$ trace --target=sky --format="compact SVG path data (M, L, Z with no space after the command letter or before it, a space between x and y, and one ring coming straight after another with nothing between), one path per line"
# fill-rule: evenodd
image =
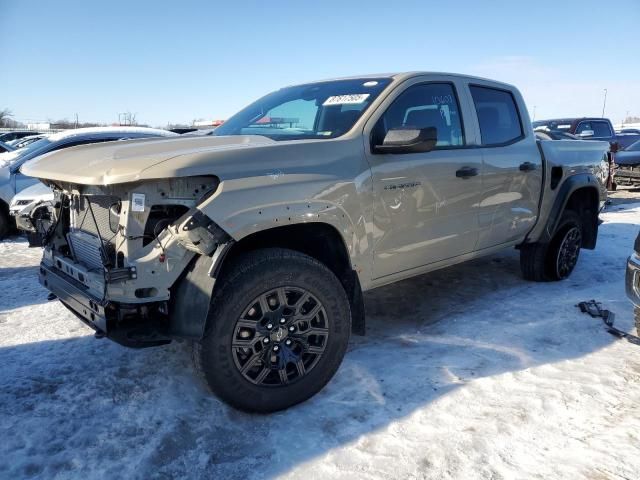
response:
M117 123L119 113L134 112L138 122L162 127L168 123L190 123L195 119L224 119L262 95L285 85L341 76L416 70L453 72L484 76L516 85L524 95L531 115L538 119L563 116L601 116L606 88L606 116L619 123L627 114L640 116L640 61L637 56L640 45L640 0L490 1L332 1L154 1L138 0L80 1L0 0L0 109L10 108L16 120L29 122L78 117L80 122Z

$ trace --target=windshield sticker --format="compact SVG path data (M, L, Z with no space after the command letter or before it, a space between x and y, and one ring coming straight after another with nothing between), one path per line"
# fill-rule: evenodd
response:
M378 82L376 81L368 81L364 83L363 82L363 86L368 87L372 87L378 85Z
M327 98L323 104L323 106L341 105L350 104L363 104L370 95L371 94L355 94L343 95L331 96Z
M145 194L136 193L132 193L132 196L131 211L136 212L144 212L145 204Z

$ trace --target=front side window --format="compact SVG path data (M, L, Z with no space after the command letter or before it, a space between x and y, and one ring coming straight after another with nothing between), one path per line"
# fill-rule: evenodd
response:
M325 139L338 137L348 132L363 113L379 95L391 82L391 78L363 78L331 81L288 87L269 94L250 105L229 119L212 133L215 136L238 135L261 135L276 140Z
M492 88L476 86L469 86L474 103L480 128L482 144L486 146L507 144L515 141L524 136L514 96L509 91Z
M608 123L603 121L589 121L587 122L581 122L576 129L576 134L579 134L585 131L593 131L593 137L611 137L612 133L610 127Z
M447 83L427 83L411 86L406 90L393 102L374 127L373 136L374 145L381 144L387 132L392 128L409 127L420 129L436 127L437 139L436 148L446 148L464 146L464 138L459 106L453 86Z

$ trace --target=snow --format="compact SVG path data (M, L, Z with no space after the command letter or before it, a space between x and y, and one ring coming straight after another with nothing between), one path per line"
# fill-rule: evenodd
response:
M465 479L559 478L570 479L640 478L640 347L606 334L601 322L578 312L577 302L594 298L616 313L616 326L632 332L632 308L624 294L624 267L640 222L640 204L637 199L618 204L605 214L596 251L583 251L574 276L561 283L534 284L520 279L517 251L508 251L366 293L368 336L353 337L344 363L331 383L312 400L284 412L263 416L240 413L223 404L209 393L190 368L189 345L182 343L148 350L129 350L105 340L99 340L57 302L48 302L36 279L39 251L14 238L0 244L0 478L207 478L384 479L388 478Z
M128 133L145 133L151 135L170 137L176 137L180 135L167 130L144 127L122 126L114 126L112 127L91 127L65 130L48 136L48 140L55 142L78 135L83 135L109 132Z

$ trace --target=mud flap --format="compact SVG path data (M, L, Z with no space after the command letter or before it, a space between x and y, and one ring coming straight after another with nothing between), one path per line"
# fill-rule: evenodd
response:
M173 300L170 304L170 311L169 334L176 337L192 339L198 339L202 337L209 310L212 292L216 280L209 274L214 260L210 256L201 255L194 258L185 273L178 281L172 293Z

